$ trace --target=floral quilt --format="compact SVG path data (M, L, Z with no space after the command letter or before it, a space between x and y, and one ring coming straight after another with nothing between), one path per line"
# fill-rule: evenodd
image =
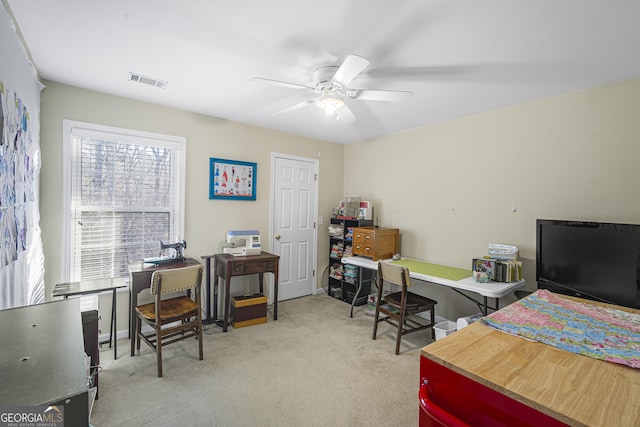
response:
M571 352L611 362L630 366L634 368L640 368L640 315L611 308L582 303L561 298L546 290L539 290L529 296L483 318L482 321L491 326L508 333L544 343Z

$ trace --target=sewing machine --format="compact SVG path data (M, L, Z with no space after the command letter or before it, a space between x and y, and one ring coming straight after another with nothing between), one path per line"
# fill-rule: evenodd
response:
M179 259L184 258L183 253L187 246L185 240L182 240L175 243L165 243L160 240L160 247L161 251L168 249L172 249L175 251L172 259Z
M258 255L261 253L261 248L260 235L258 230L232 230L227 232L226 239L231 246L223 248L223 253L225 253L237 256Z
M187 246L185 240L182 240L175 243L165 243L160 240L160 251L161 255L156 258L145 258L141 261L144 263L151 264L157 265L156 266L168 264L172 264L178 262L185 262L184 254L184 250ZM166 249L173 249L174 253L170 256L162 256L162 252Z

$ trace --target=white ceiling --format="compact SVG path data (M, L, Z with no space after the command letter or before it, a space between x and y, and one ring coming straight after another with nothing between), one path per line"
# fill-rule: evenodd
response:
M49 80L290 133L340 143L359 141L497 108L640 76L640 0L327 0L314 2L299 0L4 0L10 7L41 77ZM356 88L414 91L413 99L404 103L346 100L358 121L347 126L311 104L298 110L273 116L276 112L315 96L307 91L271 85L251 78L256 76L306 85L312 84L311 71L322 65L339 65L351 53L366 57L371 63L349 86ZM169 82L165 89L128 81L130 71Z

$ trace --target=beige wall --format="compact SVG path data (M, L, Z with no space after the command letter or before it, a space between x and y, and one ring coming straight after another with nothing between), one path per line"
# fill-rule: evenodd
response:
M62 121L67 119L185 137L187 141L187 156L185 238L188 244L186 255L199 259L201 255L219 252L227 231L231 229L257 229L261 231L264 249L269 250L269 226L271 154L275 152L320 160L319 214L328 220L332 209L342 197L343 177L343 145L329 143L240 124L216 118L117 97L47 81L41 97L41 147L43 160L41 174L41 224L45 258L45 276L46 294L49 299L54 285L62 280L62 258L61 254L63 214L62 197ZM209 157L228 158L258 163L257 198L256 202L216 200L208 200ZM320 272L327 262L328 244L325 225L318 230L318 267ZM118 300L118 330L126 329L127 293L120 293ZM106 314L110 308L108 299L101 298L101 310ZM103 316L102 331L108 330L108 320Z
M402 235L402 256L469 268L472 257L485 255L488 243L516 244L520 249L528 288L535 289L535 219L540 218L580 219L640 223L640 77L631 80L471 116L370 141L347 145L345 149L345 194L374 200L381 225L400 228ZM475 307L453 292L433 285L419 287L439 300L436 313L452 319L474 311Z
M215 251L229 228L256 228L268 233L270 158L272 151L320 159L320 213L327 224L331 209L345 194L373 201L381 225L401 228L403 256L466 267L473 257L485 254L488 243L506 243L520 246L528 289L535 289L535 218L565 218L640 223L640 201L638 197L640 146L640 78L462 118L369 141L342 146L261 129L210 117L119 98L50 82L42 94L41 117L41 139L43 158L41 182L41 222L46 260L47 296L60 276L62 153L62 119L70 119L187 137L186 239L189 244L188 255L196 257ZM208 158L218 156L259 162L258 200L250 205L245 202L222 203L208 200ZM474 305L452 291L433 285L420 284L414 289L438 299L437 314L452 319L477 311ZM326 226L318 227L318 270L326 266ZM126 328L126 316L120 315L119 329ZM127 306L121 294L120 307Z

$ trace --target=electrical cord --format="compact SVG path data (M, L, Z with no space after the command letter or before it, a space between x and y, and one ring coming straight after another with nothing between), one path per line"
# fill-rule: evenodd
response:
M320 275L320 280L322 287L327 294L329 293L328 274L327 275L327 285L325 288L323 279L325 272L327 272L330 266L327 264L323 269Z

